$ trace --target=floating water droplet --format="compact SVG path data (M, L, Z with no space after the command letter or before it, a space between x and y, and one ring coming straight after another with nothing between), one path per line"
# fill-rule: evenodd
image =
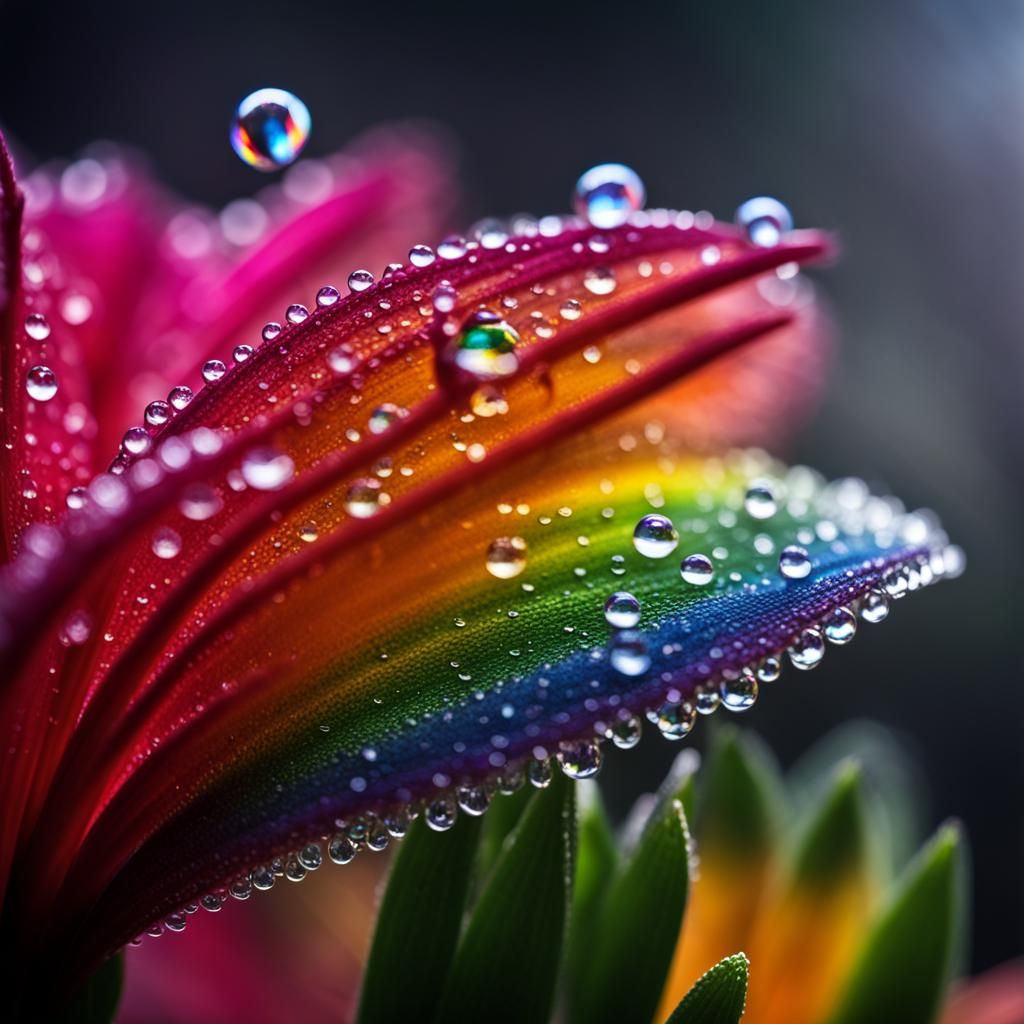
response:
M144 418L146 423L153 426L161 426L170 420L172 413L170 405L166 402L157 400L148 404L144 413Z
M292 479L295 469L293 460L286 454L272 448L260 447L252 450L245 455L241 464L241 474L246 484L256 490L267 491L277 490L284 486Z
M307 142L311 128L311 118L307 107L297 96L283 89L262 88L245 97L236 109L230 135L231 145L238 156L248 165L262 171L270 172L293 163Z
M577 213L595 227L602 229L609 229L621 226L627 221L630 215L643 207L646 197L643 182L634 170L622 164L611 163L598 165L587 170L577 181L573 196L573 205Z
M378 512L383 500L383 496L379 480L369 477L356 479L348 487L346 492L344 506L350 516L361 519L370 518Z
M714 564L708 556L700 553L696 553L688 556L682 560L680 567L680 573L683 580L691 585L702 586L710 583L714 575Z
M692 729L696 720L696 709L690 702L666 701L656 712L655 721L662 736L667 739L675 741L684 738Z
M457 802L460 809L471 816L480 816L485 812L489 804L489 799L486 789L481 786L460 786L456 791Z
M457 808L455 802L448 794L435 799L428 804L424 812L424 820L430 829L439 832L447 831L454 825L457 817Z
M533 787L543 789L550 785L553 777L553 771L550 758L533 758L528 762L526 772L528 780Z
M486 557L486 567L492 576L501 579L511 579L521 574L527 566L527 543L521 536L496 538L488 547Z
M334 864L344 865L349 863L354 859L356 852L356 848L347 837L341 834L335 834L331 839L328 845L328 855Z
M814 628L803 629L795 642L787 650L794 667L804 670L812 669L820 663L825 654L825 641L820 631Z
M28 371L26 379L26 390L30 398L39 402L47 402L54 398L58 390L58 383L56 374L50 367L43 365L35 365Z
M780 553L779 560L779 572L788 579L804 579L811 573L812 563L807 551L802 547L795 545L785 547Z
M407 415L407 410L387 401L374 409L368 422L368 430L373 434L382 434L400 419Z
M592 294L599 296L605 296L614 292L617 286L617 280L614 272L611 268L603 267L594 267L587 270L584 275L584 287Z
M640 676L650 668L651 662L646 637L640 632L633 630L624 630L615 634L609 645L609 661L613 669L623 675L630 677Z
M736 679L722 680L719 689L722 706L732 712L741 712L749 709L755 702L758 695L758 681L752 672L745 670Z
M823 629L826 639L837 645L845 645L853 640L857 629L857 619L852 610L846 607L839 607L832 612L826 620Z
M168 394L168 402L175 410L180 411L186 408L192 400L194 396L192 389L183 385L179 385L172 388Z
M619 629L629 629L634 627L639 623L641 610L640 601L629 592L619 591L611 594L604 603L604 614L606 622L613 627Z
M173 559L180 553L182 544L180 534L168 527L160 527L154 532L151 545L153 553L161 559Z
M47 339L52 331L46 317L39 313L31 313L26 316L24 325L26 333L30 338L36 341L43 341Z
M517 371L519 364L516 348L520 341L518 333L497 314L487 310L479 310L469 317L448 348L448 354L456 366L475 377L486 380L509 376Z
M642 735L642 724L636 716L626 712L619 716L610 728L610 737L614 745L620 749L632 749L640 742Z
M888 599L884 593L878 590L869 590L861 600L860 615L863 620L871 624L878 624L888 616L890 607Z
M304 322L309 316L309 311L304 305L298 304L292 304L287 307L285 314L286 320L291 324L298 324Z
M593 741L583 740L575 742L561 743L557 758L561 769L566 776L574 780L579 780L593 777L599 772L602 762L602 754L599 744Z
M664 515L653 513L643 516L634 527L633 542L635 548L642 556L658 559L668 557L678 546L678 534L671 520Z
M214 383L223 378L227 371L227 367L223 361L216 359L211 359L204 363L201 372L203 379L206 383Z
M435 262L436 256L432 249L428 245L419 244L413 246L409 251L408 257L410 262L413 266L421 268L429 266Z
M123 436L121 444L124 451L129 454L135 456L144 454L152 448L152 439L144 427L136 426L128 429Z
M793 220L790 211L779 201L770 197L757 197L744 202L736 212L735 221L744 231L749 242L760 247L773 247L782 240L782 236L793 229Z
M351 272L348 277L347 282L350 291L358 293L368 289L374 284L374 276L370 271L363 269L358 269Z
M751 483L745 494L744 505L747 514L756 519L763 520L771 518L777 512L777 501L774 489L769 481L759 480Z

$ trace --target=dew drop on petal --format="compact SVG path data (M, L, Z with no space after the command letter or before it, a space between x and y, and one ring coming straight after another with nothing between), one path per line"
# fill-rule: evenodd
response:
M264 88L251 93L239 105L235 113L230 136L232 147L243 162L261 171L270 172L291 164L299 155L308 139L311 128L311 119L308 109L300 99L288 91L274 88Z
M814 628L803 629L797 640L787 650L794 666L803 670L812 669L820 663L825 654L825 644L824 639L820 631Z
M400 419L407 415L407 410L392 403L384 403L374 409L368 422L368 429L371 434L382 434Z
M777 656L769 655L764 658L759 665L756 672L758 681L764 683L771 683L777 681L781 675L781 662Z
M24 326L27 335L32 339L36 341L44 341L49 337L51 330L49 323L46 317L39 313L32 313L27 315Z
M487 791L481 786L459 786L456 791L456 797L459 809L473 817L482 815L487 809L489 802Z
M609 662L614 670L625 676L632 677L643 675L650 668L651 660L646 637L640 632L628 629L616 633L609 644Z
M852 610L846 607L838 607L826 619L822 630L827 640L837 645L845 645L853 640L857 629L857 619Z
M634 527L633 542L635 548L642 556L658 559L668 557L678 546L678 534L672 521L664 515L653 513L643 516Z
M192 521L204 521L210 519L222 509L222 502L216 491L209 485L197 482L184 487L178 502L178 508L186 518Z
M350 840L345 836L341 834L335 834L328 843L328 855L332 862L336 864L343 865L350 863L355 857L356 849Z
M582 740L575 742L569 742L561 744L557 757L561 769L568 778L575 780L591 778L599 772L602 761L602 754L599 744L593 741Z
M735 679L728 679L721 682L719 689L722 707L734 712L741 712L749 709L755 702L758 695L758 682L753 673L745 670Z
M570 298L563 301L558 312L563 320L572 321L578 320L581 317L583 312L581 303L576 299Z
M704 554L696 553L688 556L682 560L680 567L680 573L683 580L691 585L702 586L711 582L714 574L714 566L712 560Z
M641 610L641 606L639 600L629 592L619 591L611 594L604 603L604 616L607 623L614 628L621 629L631 629L639 623Z
M437 250L438 255L447 260L452 260L461 258L467 251L465 239L460 236L451 235L447 237L438 245Z
M358 269L351 272L348 277L347 282L350 291L355 292L363 292L372 286L374 282L373 274L369 271L364 269Z
M309 317L309 311L304 305L298 304L292 304L287 307L285 315L287 321L291 324L298 324L303 322Z
M168 527L160 527L153 534L151 547L154 554L161 559L169 560L175 558L180 553L182 544L180 534Z
M519 575L525 570L527 562L527 543L521 536L501 537L491 542L486 552L486 568L491 575L500 579L510 579Z
M486 310L480 310L470 316L450 345L449 352L452 361L462 370L482 380L494 379L509 376L517 371L519 363L516 348L520 341L518 333L498 315Z
M280 323L274 322L268 322L261 328L261 337L264 342L274 342L281 334L283 329Z
M888 616L890 607L888 597L881 590L869 590L862 599L860 609L860 615L863 620L871 624L878 624Z
M318 869L322 863L322 852L318 843L311 843L303 848L299 853L297 857L299 863L308 871L312 871Z
M610 268L604 267L592 267L585 272L583 282L584 286L592 295L605 296L615 292L617 281L614 271Z
M420 268L429 266L435 262L436 257L434 252L429 246L421 244L417 244L410 249L408 254L409 262L414 266Z
M602 229L609 229L621 226L627 221L630 215L643 207L646 197L643 182L634 170L622 164L611 163L594 166L582 174L576 184L573 196L573 206L577 213L595 227Z
M770 197L756 197L745 202L738 208L735 218L736 224L742 228L750 244L761 247L772 247L780 243L783 235L793 229L793 220L790 211L780 201Z
M166 423L170 420L172 413L170 405L166 402L158 400L148 404L143 415L146 423L152 426L160 426Z
M47 402L54 398L58 390L58 383L56 374L50 367L43 365L35 365L28 371L26 379L26 390L30 398L39 402Z
M143 426L135 426L128 429L124 434L121 442L123 450L131 455L143 455L152 448L152 438Z
M355 480L349 486L346 492L344 504L345 509L350 516L362 519L369 518L377 513L383 501L383 497L379 480L368 477Z
M434 289L431 299L434 310L440 313L449 313L454 309L457 299L457 292L453 285L447 281L442 281Z
M696 720L697 709L689 702L668 701L660 706L654 716L655 722L662 736L670 740L679 740L685 737L692 729Z
M528 763L526 772L528 780L534 788L543 789L550 785L553 776L553 772L550 759L546 757L541 759L535 758Z
M319 534L317 524L311 521L302 524L299 528L298 535L301 540L306 543L311 543L317 541Z
M457 809L455 801L447 795L435 799L426 806L424 813L424 819L429 828L435 831L441 832L449 830L455 823L457 816Z
M610 728L610 737L614 745L620 749L632 749L639 743L642 737L642 725L639 719L634 715L627 713L617 718Z
M323 308L332 306L337 303L340 297L340 293L337 288L329 285L320 288L316 295L316 302L317 306Z
M269 491L276 490L282 487L292 479L295 469L293 460L286 454L272 448L260 447L252 450L245 455L241 464L241 474L246 484L256 490Z
M233 350L232 355L233 361L237 364L245 363L252 355L254 351L253 347L247 344L238 344Z
M216 359L212 359L205 362L201 371L203 379L206 383L214 383L220 380L227 373L227 368L223 361Z
M775 515L777 508L777 499L772 485L767 481L753 481L745 492L744 507L748 515L755 519L762 520L768 519Z
M168 402L175 410L180 411L186 408L194 397L192 389L183 385L179 385L172 388L168 394Z
M812 563L807 551L802 547L795 545L785 546L779 557L779 572L788 579L804 579L811 573Z

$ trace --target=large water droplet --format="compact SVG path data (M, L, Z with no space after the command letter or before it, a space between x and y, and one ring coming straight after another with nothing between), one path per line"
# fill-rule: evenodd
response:
M460 809L471 816L480 816L486 811L489 804L489 799L487 791L483 786L459 786L456 791L457 802Z
M885 594L878 590L872 590L867 592L861 600L860 615L863 620L871 624L876 624L884 620L889 615L889 601Z
M279 489L287 484L293 477L295 468L292 459L286 454L272 448L261 447L252 450L246 454L241 463L241 473L246 484L257 490L270 491Z
M212 359L206 361L203 365L201 373L204 381L207 383L214 383L223 378L227 371L227 368L224 362L218 359Z
M696 720L696 709L690 702L666 701L657 711L654 716L657 726L663 737L670 740L679 740L685 737L692 729Z
M534 758L528 762L526 773L529 781L532 786L539 789L546 788L552 782L553 772L551 762L549 758L540 759Z
M857 619L852 610L846 607L839 607L832 612L825 621L823 630L826 639L837 645L845 645L853 640L857 629Z
M722 680L719 689L722 706L731 711L736 712L744 711L753 706L758 695L758 681L752 672L744 670L737 679Z
M825 641L820 631L814 628L809 628L803 630L795 642L788 649L789 656L794 666L803 670L812 669L820 663L825 654Z
M770 197L756 197L745 202L737 210L735 220L738 226L742 228L751 244L762 247L771 247L779 244L784 234L792 230L793 220L790 211L779 201Z
M527 563L527 543L521 536L496 538L488 547L486 555L486 566L488 571L497 578L502 579L514 578L523 572Z
M599 772L602 761L602 754L598 742L583 740L576 742L570 742L561 744L557 757L560 766L564 774L571 779L577 780L591 778Z
M629 629L634 627L639 623L641 610L640 601L629 592L619 591L610 595L605 602L604 609L604 614L606 622L613 627L619 629Z
M599 296L605 296L615 292L617 281L614 271L610 268L602 267L589 268L585 273L583 282L586 289L592 294Z
M429 266L435 262L436 257L434 252L429 246L422 244L416 244L409 251L408 257L411 264L416 267L420 268Z
M351 272L348 277L347 282L350 291L355 292L363 292L372 286L374 282L373 274L369 271L364 269L358 269Z
M782 550L779 557L779 572L788 579L804 579L811 573L812 563L807 551L802 547L795 545L789 545Z
M38 341L44 341L49 337L51 330L49 323L46 317L39 313L32 313L27 315L24 323L26 334L32 339Z
M630 713L624 711L616 719L611 726L609 731L611 740L618 749L631 749L639 743L642 737L642 725L639 719Z
M508 376L516 372L519 364L516 348L520 341L518 333L497 314L487 310L481 310L474 313L467 319L458 335L454 338L449 348L451 359L460 369L482 380L494 379Z
M668 557L678 546L678 533L670 519L662 514L652 513L642 517L634 527L633 541L635 549L643 556L658 559Z
M262 171L269 172L289 165L297 158L308 139L311 127L310 113L304 103L291 93L283 89L265 88L253 92L240 103L235 113L230 135L232 147L241 159L250 166Z
M680 573L683 580L691 585L702 586L711 582L714 574L714 566L712 560L707 555L696 553L688 556L681 561Z
M335 834L331 839L328 846L328 855L333 863L341 865L348 864L355 856L356 852L356 848L347 837L341 834Z
M575 186L573 197L573 205L577 213L596 227L603 229L615 228L624 224L632 213L642 208L646 198L644 184L634 170L622 164L611 163L594 166L582 174Z
M761 480L752 482L746 492L744 503L745 510L751 517L760 520L764 520L773 517L777 510L777 501L774 489L768 481Z
M180 534L168 527L160 527L154 533L152 540L152 552L161 559L173 559L180 553L182 544Z
M350 516L362 519L369 518L377 513L382 502L381 483L376 479L367 477L355 480L349 486L346 492L344 506Z
M445 795L435 799L428 804L424 812L424 820L430 829L440 832L446 831L454 825L457 817L457 809L455 801L449 796Z
M30 398L39 402L46 402L54 398L58 390L58 383L56 374L50 367L43 365L35 365L28 371L26 379L26 390Z
M609 648L609 662L616 671L623 675L631 677L642 675L650 668L651 662L646 637L640 632L633 630L622 630L612 638Z

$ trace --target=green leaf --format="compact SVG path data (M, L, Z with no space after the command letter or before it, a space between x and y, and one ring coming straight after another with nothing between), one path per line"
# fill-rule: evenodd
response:
M688 832L681 802L673 800L647 827L631 860L613 881L600 910L599 922L590 935L591 951L579 1002L573 1008L571 1019L580 1023L648 1024L657 1008L679 936L688 892Z
M362 1024L429 1018L438 1004L461 929L482 820L462 814L449 832L433 833L421 818L416 820L398 849L377 918L374 937L364 977L357 1020Z
M712 734L710 750L698 794L695 830L702 850L717 857L728 857L738 861L762 862L773 847L780 828L784 798L781 781L776 763L764 745L752 734L741 734L732 727L721 727Z
M945 990L956 945L965 873L961 834L956 825L946 825L909 866L890 903L869 934L831 1024L873 1024L880 1021L897 1021L901 1024L928 1024L934 1019Z
M583 996L588 979L587 968L591 958L602 900L617 869L619 858L614 837L606 814L597 782L583 781L576 784L579 813L578 842L569 929L563 973L566 1000L570 1008L578 1005Z
M446 983L440 1009L434 1019L441 1024L472 1021L516 1024L547 1021L551 1011L565 928L572 876L575 829L574 792L572 784L559 771L547 789L536 792L505 846L464 933Z
M701 977L682 1000L665 1024L737 1024L744 1012L749 971L749 963L744 953L737 953L722 960Z
M505 841L520 819L534 791L532 786L526 785L508 795L502 794L495 796L483 818L483 825L477 860L478 878L481 882L487 878L497 861Z
M123 954L118 954L105 962L85 983L75 994L60 1018L60 1024L111 1024L115 1017L122 992L124 976L124 961Z

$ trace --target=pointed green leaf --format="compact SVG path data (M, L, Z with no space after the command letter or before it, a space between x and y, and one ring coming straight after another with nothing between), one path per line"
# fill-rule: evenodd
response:
M523 786L512 794L496 796L491 802L484 817L477 859L478 881L484 882L496 863L506 840L520 819L534 791L532 786Z
M569 930L563 974L566 1000L570 1007L578 1005L588 980L587 976L602 900L615 873L619 859L614 836L608 821L599 789L595 782L582 781L576 787L579 815L578 843Z
M688 830L680 801L672 801L647 827L629 864L614 879L601 908L598 924L591 934L591 952L579 1001L573 1008L571 1019L582 1024L631 1024L647 1024L655 1014L678 940L688 891Z
M115 1017L122 992L124 976L124 961L123 954L118 954L105 962L85 983L76 993L64 1011L59 1024L111 1024Z
M451 830L441 833L432 832L422 819L416 819L398 850L377 919L373 942L364 976L358 1016L360 1024L384 1024L395 1020L428 1018L437 1006L460 932L480 831L480 819L462 815Z
M436 1020L439 1024L473 1021L516 1024L546 1021L551 1011L562 948L571 884L575 829L574 786L559 772L547 789L536 792L506 844L465 931L447 980Z
M958 827L947 824L909 866L893 898L868 937L831 1024L875 1024L880 1021L897 1021L901 1024L928 1024L934 1019L947 984L956 942L964 872L962 842Z
M738 953L722 960L702 976L679 1004L665 1024L738 1024L744 1012L749 971L749 963L744 953Z

